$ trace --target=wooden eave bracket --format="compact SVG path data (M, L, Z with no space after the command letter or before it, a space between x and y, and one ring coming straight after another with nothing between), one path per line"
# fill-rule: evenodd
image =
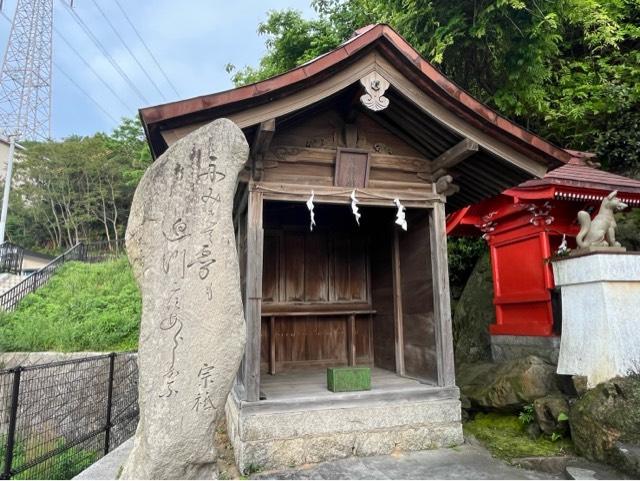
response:
M478 143L469 139L465 139L463 140L434 159L431 166L434 178L438 179L447 173L447 170L461 162L477 152L480 149Z
M264 168L264 156L268 151L275 132L275 118L273 118L260 123L256 132L251 150L252 168L252 179L258 181L262 179Z
M435 183L435 187L436 193L441 194L445 196L449 196L459 192L460 188L459 186L453 183L453 179L451 175L445 175L437 179Z

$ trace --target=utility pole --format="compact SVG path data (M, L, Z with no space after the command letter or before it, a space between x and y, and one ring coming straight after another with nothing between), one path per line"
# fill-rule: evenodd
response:
M53 0L17 0L16 10L13 19L11 30L0 73L0 130L10 143L10 147L5 180L2 210L0 221L0 244L4 239L15 148L15 143L19 140L48 140L50 136L52 58ZM0 0L0 9L3 2Z

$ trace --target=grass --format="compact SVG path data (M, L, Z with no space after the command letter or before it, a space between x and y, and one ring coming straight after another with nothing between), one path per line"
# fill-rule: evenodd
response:
M0 312L0 351L60 351L64 352L87 351L128 351L137 349L141 311L141 298L126 257L111 261L94 264L71 262L62 266L46 285L24 298L13 312Z
M94 451L83 449L77 446L66 448L64 438L59 438L53 441L42 443L41 439L34 438L30 441L35 447L30 457L25 443L18 440L14 447L12 462L12 469L21 469L40 456L56 450L62 450L50 458L13 476L12 479L36 479L67 480L72 478L94 463L98 458L98 453ZM0 445L0 470L4 472L5 444L5 438Z
M510 461L517 458L528 457L541 457L558 456L573 452L573 445L569 439L561 439L554 441L543 435L533 440L526 432L523 425L515 415L491 413L478 413L474 419L465 423L464 428L465 432L474 436L490 450L494 456Z

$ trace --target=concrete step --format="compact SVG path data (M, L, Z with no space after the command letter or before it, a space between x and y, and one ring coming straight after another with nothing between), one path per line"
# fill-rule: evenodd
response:
M628 479L634 479L621 473L611 466L589 461L583 458L577 458L577 459L570 461L565 468L565 472L567 479L574 480L605 480Z
M0 274L0 295L14 287L27 277L26 275L17 275L9 273Z

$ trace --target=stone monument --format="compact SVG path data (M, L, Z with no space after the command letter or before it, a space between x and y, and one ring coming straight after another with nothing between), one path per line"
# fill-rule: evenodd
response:
M213 441L216 423L224 413L225 402L243 354L246 335L240 287L239 271L232 217L233 201L238 175L248 158L249 148L243 133L234 123L226 119L219 119L200 128L172 145L146 172L135 193L126 234L126 246L135 277L141 290L143 303L139 350L140 381L139 386L140 419L131 453L122 472L122 479L179 479L214 478L216 474L216 454Z
M562 332L557 372L563 374L586 376L588 388L636 369L640 358L640 253L628 252L615 239L616 224L613 213L628 207L618 199L615 191L604 198L597 216L592 220L587 212L582 211L577 214L581 229L576 239L579 248L568 256L557 258L552 262L556 287L561 287L562 319Z

